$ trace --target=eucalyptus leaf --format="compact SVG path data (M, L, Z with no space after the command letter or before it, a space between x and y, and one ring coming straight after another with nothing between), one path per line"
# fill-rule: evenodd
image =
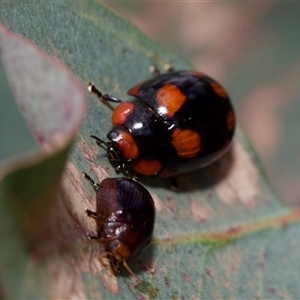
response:
M47 222L49 233L46 239L37 240L34 250L29 251L29 256L21 257L17 274L27 272L26 278L21 276L22 289L12 281L8 268L2 267L5 256L1 251L1 270L3 286L10 298L24 297L77 298L129 299L136 298L163 299L300 298L300 290L296 281L300 276L299 227L300 212L288 208L278 199L266 177L258 158L242 130L238 127L231 151L223 158L211 166L193 173L178 176L179 192L173 191L169 180L160 178L140 178L141 183L150 191L155 201L157 217L153 243L137 259L129 262L138 279L132 278L123 269L117 278L101 265L98 258L103 252L101 245L87 239L86 232L95 232L95 224L85 216L85 209L95 210L95 191L80 175L85 171L98 182L107 177L122 176L116 174L108 159L104 149L100 148L90 137L91 133L103 139L110 128L112 108L99 101L94 95L90 95L87 116L77 136L65 169L59 198L50 214L51 219ZM7 1L0 4L0 20L7 28L28 38L49 54L65 63L83 83L94 82L103 92L112 94L122 99L129 99L126 92L130 87L149 77L149 66L154 64L161 68L170 61L176 69L191 69L191 64L152 41L130 24L99 3L91 1L78 2L62 1L48 2L38 1ZM12 257L19 257L23 250L23 245L11 252ZM30 285L38 279L40 283L38 287ZM7 248L14 246L6 240Z

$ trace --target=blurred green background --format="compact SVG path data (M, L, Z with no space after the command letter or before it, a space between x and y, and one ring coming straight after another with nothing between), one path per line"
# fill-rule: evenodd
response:
M300 2L280 1L268 1L264 2L248 1L174 2L105 2L151 37L192 61L197 69L213 77L221 83L228 91L236 108L239 122L246 131L258 153L275 189L284 201L290 205L300 205L300 141L299 137L300 123Z

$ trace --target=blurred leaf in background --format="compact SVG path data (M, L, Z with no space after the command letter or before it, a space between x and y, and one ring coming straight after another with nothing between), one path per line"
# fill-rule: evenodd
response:
M40 276L45 270L40 263L36 264L36 257L45 252L41 245L47 244L47 240L53 238L49 230L47 221L56 198L71 142L85 113L85 98L80 84L63 66L25 39L8 31L0 23L0 44L1 62L0 66L1 82L1 90L0 137L1 143L0 180L0 240L1 284L0 294L1 298L45 298L48 294L48 283ZM37 142L40 146L42 150L37 150ZM33 286L33 277L35 282Z
M37 148L37 145L28 128L25 123L24 117L22 118L15 102L8 83L3 65L0 59L0 88L1 92L0 113L0 136L1 140L0 155L0 160Z

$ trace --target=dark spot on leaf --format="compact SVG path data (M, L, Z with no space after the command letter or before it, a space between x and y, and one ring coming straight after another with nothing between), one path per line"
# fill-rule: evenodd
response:
M173 197L168 195L167 194L166 199L168 208L173 212L175 212L174 201Z
M276 289L273 287L269 287L269 289L268 289L270 293L276 293Z
M172 243L174 240L174 238L172 237L166 237L165 240L166 243Z
M44 135L35 129L32 129L33 134L38 143L39 144L41 145L45 143L46 140L45 139Z
M130 281L128 285L129 287L133 292L135 289L135 287L133 283L131 282Z
M141 264L139 268L141 271L146 272L148 269L146 265L142 264Z
M264 267L264 263L262 262L258 262L258 266L263 269Z
M209 199L213 199L213 193L212 192L208 192L207 195Z
M236 227L231 227L228 229L228 233L232 234L233 235L238 234L240 230L240 228Z
M169 288L170 287L170 283L167 277L164 278L165 282L165 285Z
M211 278L213 278L213 275L211 270L210 269L206 269L206 275L210 277Z
M189 275L185 273L183 275L183 279L188 283L192 282L191 281L191 279Z
M140 300L147 300L145 299L147 298L142 295L137 295L137 299Z

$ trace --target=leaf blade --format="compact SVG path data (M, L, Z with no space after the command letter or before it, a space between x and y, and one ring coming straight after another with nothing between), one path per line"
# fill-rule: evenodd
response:
M85 231L95 231L94 225L84 215L84 208L94 209L95 195L88 183L82 181L80 173L83 171L91 173L92 177L99 180L115 174L104 153L89 138L90 133L103 137L110 128L110 119L111 111L91 95L88 116L78 136L65 172L65 187L63 201L70 213L68 221L62 213L58 222L63 231L64 226L72 228L62 233L63 237L70 241L76 250L76 254L68 253L62 266L57 262L55 266L63 275L57 281L50 275L53 280L52 296L57 297L68 294L83 295L89 298L99 297L117 299L121 296L127 298L137 297L162 298L190 298L263 297L272 293L272 280L267 284L262 280L267 276L272 277L272 272L263 267L263 253L274 232L284 236L284 224L279 222L290 211L281 202L273 191L249 142L242 131L238 128L232 152L216 164L204 170L178 177L181 190L179 194L171 191L168 181L158 178L146 178L141 180L154 197L158 212L155 233L156 242L136 260L132 262L133 269L142 280L137 283L123 272L117 280L106 272L96 259L100 251L96 245L87 242L84 236ZM36 17L30 16L33 24L41 24L45 37L34 33L31 38L45 50L61 59L84 81L93 81L105 92L110 92L121 98L125 98L126 90L139 81L148 77L148 68L153 62L161 67L170 60L177 68L190 68L189 64L179 57L167 51L144 36L128 23L118 18L104 7L94 2L75 4L68 2L58 2L54 5L45 3L42 10L32 2L32 7L40 10ZM76 275L73 279L78 283L76 288L67 285L58 292L54 291L55 283L70 281L64 269L71 269L72 265ZM11 18L14 22L6 21L11 28L26 35L30 35L29 24L18 25L15 18ZM290 250L293 256L290 261L290 274L299 272L293 268L293 263L297 262L297 245ZM15 9L20 14L25 15L29 14L29 8L17 3ZM47 15L51 15L51 24L60 23L58 32L47 23ZM298 228L298 214L288 228ZM220 234L220 241L211 240L216 234ZM74 267L71 260L75 257L78 265ZM300 293L296 288L292 292L295 297ZM279 281L273 281L276 287L281 287ZM76 223L80 230L74 230ZM59 11L58 17L52 12ZM168 244L172 240L179 243Z

